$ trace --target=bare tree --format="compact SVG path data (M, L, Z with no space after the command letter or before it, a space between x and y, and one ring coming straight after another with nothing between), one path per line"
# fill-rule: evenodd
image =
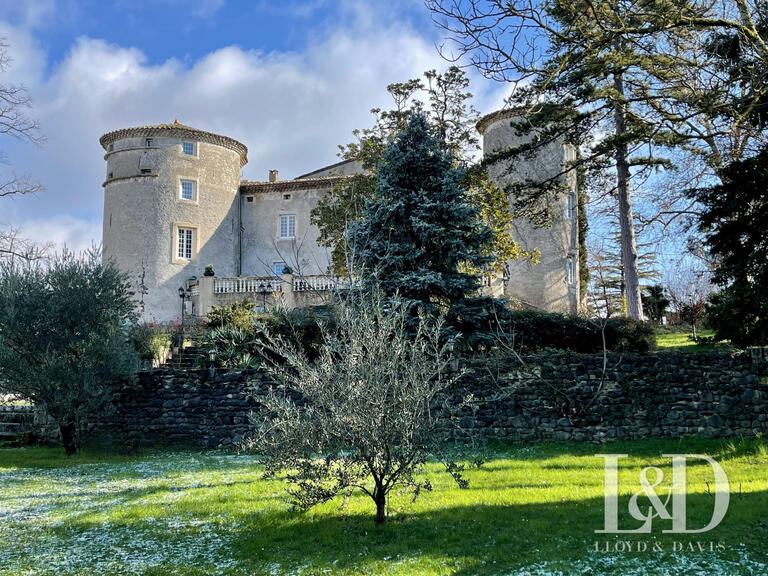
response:
M0 83L0 134L41 146L45 138L40 134L38 122L29 117L27 113L31 106L31 99L26 89L19 85ZM0 260L18 258L28 260L39 259L45 252L48 246L38 246L31 242L20 237L18 229L10 228L6 230L0 230ZM0 199L6 199L10 197L35 193L43 190L42 184L26 176L21 176L11 171L0 176ZM4 73L9 69L11 62L8 43L0 37L0 73ZM8 166L7 156L0 150L0 164Z
M706 314L706 308L709 297L713 291L713 286L711 282L711 272L702 265L700 261L696 261L689 257L676 262L674 266L674 271L669 274L667 289L673 307L683 321L691 325L693 339L698 340L697 328Z

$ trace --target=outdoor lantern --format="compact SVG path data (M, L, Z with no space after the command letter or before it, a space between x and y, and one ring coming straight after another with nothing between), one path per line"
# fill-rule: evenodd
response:
M178 289L178 293L180 298L184 298L185 296L185 291L183 287L179 287Z
M455 343L455 337L451 337L447 343L447 349L450 355L449 364L450 370L453 372L457 372L459 368L459 362L458 358L454 355Z
M216 356L216 350L214 349L210 349L208 352L209 359L212 364L215 360Z

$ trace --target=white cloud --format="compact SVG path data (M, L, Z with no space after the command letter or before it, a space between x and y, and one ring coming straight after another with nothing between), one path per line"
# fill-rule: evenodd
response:
M194 15L201 18L209 18L225 5L225 0L198 0L197 5L193 11Z
M49 243L59 250L65 247L70 251L81 252L99 244L102 232L101 223L89 220L78 219L68 215L63 215L47 219L31 219L18 223L18 229L20 237L27 238L41 245Z
M56 12L56 4L55 0L0 0L0 13L4 14L4 18L18 22L21 26L27 29L37 28L46 25L51 22Z
M34 237L44 239L46 230L55 232L57 242L64 241L80 248L100 240L102 200L105 166L98 138L102 133L125 126L170 122L177 118L183 123L234 137L249 146L249 161L243 176L249 179L266 179L269 168L278 168L287 178L336 161L336 145L349 141L352 129L370 125L370 107L388 105L385 87L389 83L420 75L425 69L446 67L436 52L432 40L398 22L388 21L380 14L352 2L339 24L310 36L306 49L299 52L259 52L232 46L222 48L189 65L173 59L151 65L139 48L118 46L99 39L80 37L63 60L45 77L46 61L32 34L0 23L0 34L6 33L17 57L13 74L27 84L35 101L35 112L49 141L42 149L2 142L15 169L41 178L48 191L35 197L0 204L0 221L13 221L35 230ZM498 93L488 89L478 101L479 108L498 99ZM61 227L72 225L72 233L64 234ZM472 87L476 93L486 84Z

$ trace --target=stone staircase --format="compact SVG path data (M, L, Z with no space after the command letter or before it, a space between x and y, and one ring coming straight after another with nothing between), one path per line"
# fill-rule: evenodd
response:
M199 368L198 362L203 354L203 349L196 346L190 346L180 349L181 350L174 349L174 351L164 364L164 367L181 370L194 370Z
M34 407L31 405L0 405L0 443L16 441L26 433L31 431L34 423Z

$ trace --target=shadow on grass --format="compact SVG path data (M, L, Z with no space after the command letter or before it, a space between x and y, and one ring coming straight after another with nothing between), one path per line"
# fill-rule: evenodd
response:
M593 532L603 525L603 499L598 498L569 502L507 506L477 505L445 508L417 513L396 515L385 526L375 527L371 516L338 514L310 518L306 516L254 517L242 523L246 528L237 532L231 544L234 557L243 565L255 571L267 565L279 566L287 572L308 564L317 570L343 569L355 573L379 573L390 563L406 564L411 560L434 565L456 566L455 574L498 574L545 562L566 572L574 561L600 556L594 552L595 542L614 539ZM623 539L644 540L651 546L656 540L667 544L663 548L671 550L673 540L685 543L706 540L723 542L727 549L719 555L725 560L738 562L736 548L743 544L752 556L764 562L768 559L763 543L768 539L768 492L759 492L732 499L729 514L720 526L706 535L661 535L661 526L651 535L623 535ZM688 500L689 527L700 527L707 524L712 513L713 497L705 495L691 495ZM634 520L625 513L628 528L632 528ZM626 498L619 509L628 510Z

